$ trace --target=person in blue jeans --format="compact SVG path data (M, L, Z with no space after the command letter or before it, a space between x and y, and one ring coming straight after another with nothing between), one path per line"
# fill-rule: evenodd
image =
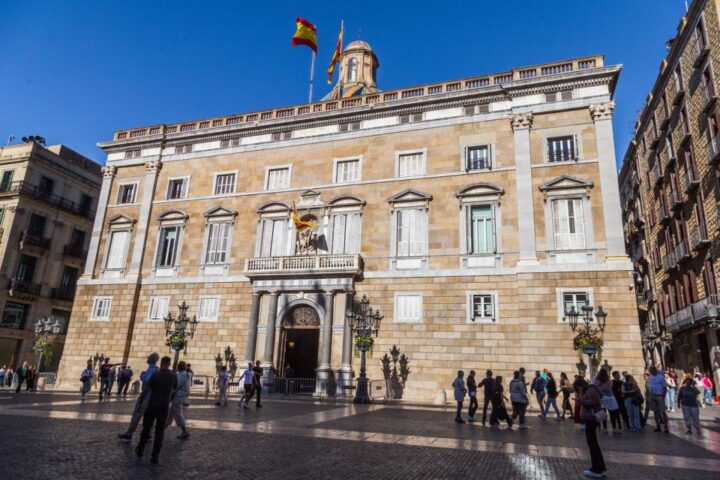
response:
M557 385L551 372L546 372L546 384L545 388L547 397L546 399L544 412L541 417L546 418L548 412L551 406L553 407L556 414L556 420L561 420L560 413L557 403L558 392Z
M535 377L532 382L530 392L532 393L534 392L539 406L540 414L539 416L542 417L545 409L544 401L545 395L545 381L542 376L540 371L535 371Z
M640 412L640 404L638 403L641 396L640 389L632 375L626 374L622 387L622 392L623 400L628 416L631 431L641 431Z

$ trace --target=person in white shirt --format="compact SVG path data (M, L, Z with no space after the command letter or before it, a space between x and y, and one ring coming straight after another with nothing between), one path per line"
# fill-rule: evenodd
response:
M177 366L177 385L175 390L171 395L171 404L165 428L169 427L174 419L181 430L181 434L176 438L183 440L189 438L189 433L187 430L183 412L183 408L189 393L191 377L186 370L187 366L185 361L180 361Z
M86 394L90 391L91 387L91 383L94 376L94 372L92 366L92 361L88 359L86 368L82 370L80 380L82 384L81 391L81 396L84 401Z
M249 408L248 404L250 399L252 395L253 387L253 366L252 362L248 362L248 367L244 372L242 376L243 378L244 394L238 403L238 407L242 406L243 408L247 409Z
M671 412L675 412L675 401L677 390L677 384L675 380L666 372L665 377L667 387L666 398L666 406Z

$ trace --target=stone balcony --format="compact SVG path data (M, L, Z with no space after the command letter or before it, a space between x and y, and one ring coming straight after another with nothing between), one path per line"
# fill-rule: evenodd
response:
M305 255L274 257L262 257L246 259L244 273L251 278L269 278L303 276L336 276L361 275L363 268L363 260L359 254L321 254L317 255Z
M704 323L704 322L717 324L719 318L720 304L720 295L712 294L670 315L665 318L665 325L666 331L670 333Z

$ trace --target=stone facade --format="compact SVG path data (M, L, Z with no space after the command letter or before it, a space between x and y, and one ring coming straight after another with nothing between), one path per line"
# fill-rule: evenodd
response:
M720 279L719 204L718 163L720 152L717 67L720 63L720 26L717 1L695 0L681 20L656 82L636 125L635 137L627 151L620 176L626 243L635 266L639 316L642 327L646 364L662 363L687 371L716 372L716 382L720 381L720 362L712 358L720 353L720 331L718 327L718 283Z
M0 324L0 364L14 369L25 360L38 367L38 356L31 352L35 341L34 324L40 317L47 317L58 321L63 325L53 348L53 360L49 365L41 365L43 371L56 371L63 347L75 291L75 284L83 270L100 183L100 166L90 160L62 145L45 147L32 142L4 147L0 150L0 259L0 308L3 314Z
M162 314L184 300L201 320L184 356L198 375L214 375L214 357L229 344L239 360L259 359L267 370L283 375L287 363L296 371L311 363L318 379L348 380L359 368L345 314L365 295L384 316L368 366L370 379L382 379L380 358L395 345L411 362L403 397L427 401L449 386L456 368L493 369L506 376L519 366L574 372L578 358L563 311L568 300L602 306L608 313L604 358L617 368L638 372L642 365L630 263L624 252L611 124L612 95L620 67L603 65L602 55L520 69L482 77L210 120L116 132L113 141L101 144L109 158L100 198L104 214L98 217L62 364L60 381L72 386L84 361L97 352L128 362L139 372L149 351L167 352ZM294 204L301 218L317 226L298 235L292 221ZM310 307L317 315L296 325L291 314L297 307Z

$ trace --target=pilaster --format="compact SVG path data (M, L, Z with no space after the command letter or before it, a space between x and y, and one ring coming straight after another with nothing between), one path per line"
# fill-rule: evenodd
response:
M252 292L252 301L249 322L246 347L245 360L246 365L249 362L255 363L256 349L257 340L258 324L262 292Z
M316 387L315 396L327 396L329 392L329 384L331 367L330 363L331 359L332 331L335 291L331 290L325 292L325 311L321 333L321 352L319 365L316 371Z
M102 233L103 224L106 216L106 211L113 180L117 172L117 167L113 166L105 166L102 170L103 178L97 204L96 213L94 220L93 228L89 244L88 253L84 268L83 276L91 278L93 274L97 259L99 244Z
M270 293L270 301L266 326L265 348L262 365L261 365L264 370L264 375L268 376L270 375L270 371L274 366L273 360L275 345L276 322L278 303L279 294L276 290Z
M134 240L133 249L129 271L131 275L140 275L144 256L146 249L147 232L150 220L153 199L157 181L157 176L162 167L162 162L159 158L145 163L146 173L143 183L143 190L140 213Z
M514 145L516 174L518 229L518 237L520 241L519 250L520 254L518 264L537 264L536 242L534 216L532 181L530 150L530 130L533 120L533 114L528 112L515 115L511 120L511 124L514 134Z

